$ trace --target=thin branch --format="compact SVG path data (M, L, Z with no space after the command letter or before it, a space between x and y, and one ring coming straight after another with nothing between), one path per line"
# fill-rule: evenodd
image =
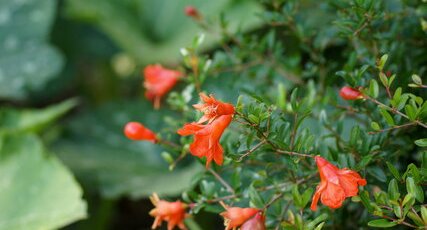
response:
M394 108L392 108L384 104L373 98L369 97L365 95L365 98L369 100L382 107L386 108L391 111L391 112L399 115L409 120L411 119L405 114ZM427 128L427 124L425 124L419 121L420 120L416 120L412 122L414 122L418 125L424 127L422 128Z
M406 127L411 126L417 125L417 123L415 122L411 122L406 124L393 126L389 128L383 129L376 131L372 131L367 133L371 135L374 134L385 132L397 129Z
M211 168L206 169L224 186L227 190L229 192L233 194L235 194L235 192L233 188L218 174Z
M245 153L246 154L241 155L239 159L238 158L237 162L241 162L243 159L244 158L252 153L264 144L266 143L266 140L263 140L257 144L252 148Z

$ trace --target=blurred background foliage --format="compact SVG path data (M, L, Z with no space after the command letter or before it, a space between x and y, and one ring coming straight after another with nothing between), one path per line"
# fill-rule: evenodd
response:
M0 229L21 229L31 225L36 229L56 229L86 217L66 229L149 229L152 219L146 215L152 206L145 198L154 191L164 196L178 196L184 191L196 188L187 195L188 199L203 201L214 195L213 177L204 173L203 166L193 159L186 158L172 171L168 171L168 163L160 156L166 149L149 143L128 141L122 134L123 125L130 120L140 121L169 140L180 141L174 131L185 121L194 120L198 115L190 110L190 105L198 101L197 93L191 83L191 69L179 50L184 47L198 58L201 66L206 68L203 90L236 105L239 95L244 95L245 115L253 114L255 123L267 115L272 117L277 140L288 140L290 134L282 130L288 130L295 111L289 112L297 98L304 98L311 112L301 122L301 131L296 140L297 151L327 153L341 166L362 169L371 164L364 174L385 191L392 176L383 159L390 160L401 173L410 162L420 166L423 158L421 146L415 146L414 140L427 136L426 130L417 127L375 136L369 135L371 120L385 127L387 123L374 104L355 102L350 104L357 109L348 117L343 101L337 98L338 87L346 84L369 87L372 77L377 75L377 59L387 52L389 58L385 70L397 75L394 84L425 98L426 92L421 89L408 89L412 73L425 77L427 69L427 2L415 0L352 0L299 1L269 0L256 1L240 0L60 0L1 0L0 7ZM161 63L188 72L190 77L175 88L158 111L143 97L140 72L146 64ZM251 148L254 130L239 130L237 126L223 138L228 162ZM349 208L329 214L328 227L332 229L342 226L365 226L371 217L351 204ZM225 178L234 178L235 187L253 187L269 182L262 166L238 177L242 168L234 164L235 173L224 170ZM222 229L221 219L208 212L200 212L196 217L202 229ZM183 14L186 5L194 5L203 15L203 23L196 22ZM297 159L282 159L285 166L299 171ZM254 206L263 203L252 189L249 195ZM284 197L307 200L295 190ZM272 105L282 109L286 115L267 112ZM280 208L288 204L279 202L273 215L280 219ZM385 151L373 157L364 158L380 148ZM207 205L206 211L219 211L219 206ZM287 178L284 171L270 178ZM298 96L289 97L295 87L299 88ZM403 122L400 116L392 116L396 123ZM323 217L312 223L313 227L327 218ZM261 160L275 161L261 154ZM305 206L301 200L296 210ZM201 32L205 37L199 45ZM304 218L316 218L311 213ZM304 172L298 171L298 176L305 176ZM346 152L359 153L355 157ZM384 91L379 97L386 98ZM299 113L306 113L302 107Z

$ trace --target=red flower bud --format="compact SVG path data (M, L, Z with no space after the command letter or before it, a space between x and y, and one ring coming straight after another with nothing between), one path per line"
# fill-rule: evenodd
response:
M143 140L150 141L154 143L158 140L157 139L155 133L138 122L130 122L125 125L124 129L124 133L126 137L132 140Z
M339 93L341 97L345 100L354 100L361 99L363 98L363 94L358 90L348 86L344 86L340 91Z
M240 230L266 230L265 223L265 218L260 211L255 216L247 221L241 226Z
M188 16L193 18L197 20L201 19L201 16L196 8L192 6L186 6L184 10L185 14Z

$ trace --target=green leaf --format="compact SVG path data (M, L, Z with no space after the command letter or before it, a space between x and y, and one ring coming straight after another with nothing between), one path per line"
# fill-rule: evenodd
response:
M263 208L265 205L265 203L262 197L259 193L254 187L255 186L251 186L250 185L249 190L250 206L253 207L259 208Z
M136 59L138 63L143 64L155 62L169 63L177 61L180 57L179 53L179 49L183 47L189 46L194 37L205 31L194 20L184 14L184 9L186 5L191 5L197 8L205 20L212 21L219 21L219 15L224 15L228 22L228 29L231 34L238 30L245 31L259 26L261 22L258 18L252 16L261 10L260 5L254 1L238 1L226 0L206 1L202 0L180 1L159 0L153 1L148 1L130 0L126 1L106 0L68 0L66 3L66 13L73 18L81 20L94 25L104 32L120 47ZM206 49L221 41L215 36L207 36L201 48Z
M380 111L383 117L386 121L388 125L393 126L395 125L394 119L393 118L388 111L382 108L380 108Z
M422 219L417 215L414 212L410 211L412 212L408 212L407 216L413 221L414 221L415 224L419 226L424 226L424 223Z
M377 68L381 71L383 70L384 66L386 63L388 59L388 55L386 54L384 54L380 59L377 64Z
M378 220L373 220L368 222L368 226L373 227L384 228L393 227L397 225L397 223L390 221L386 219L376 219Z
M23 229L57 229L70 223L86 217L86 205L82 198L82 193L81 189L72 176L72 174L52 155L47 156L41 142L34 136L28 135L4 136L0 150L0 185L1 189L0 204L1 209L0 216L0 229L4 230Z
M389 85L387 76L382 72L381 71L379 75L381 83L386 87L388 87L388 85Z
M371 79L369 89L369 93L371 97L376 98L378 97L379 91L379 87L377 81L373 79Z
M414 121L416 118L416 108L413 107L413 105L408 104L403 108L405 108L405 112L408 117L409 117L409 120Z
M421 208L421 215L424 222L425 223L427 224L427 209L426 207L422 205Z
M389 182L388 189L388 193L391 200L397 201L399 199L400 195L397 181L394 179L393 179Z
M400 175L398 171L394 166L393 164L387 161L386 163L388 168L389 168L389 170L396 179L397 180L399 181L400 179Z
M406 180L406 186L408 193L409 193L414 197L420 202L422 202L424 201L424 197L423 190L419 187L416 185L415 180L411 177L407 177Z
M105 197L117 197L123 195L128 195L133 198L147 196L154 192L164 195L176 195L192 186L192 180L205 167L191 160L199 159L189 155L185 158L191 161L181 161L172 172L168 170L168 165L161 156L162 148L158 145L142 141L131 141L123 136L123 126L130 121L137 121L142 123L152 130L157 133L170 126L162 117L167 116L169 121L178 119L175 114L169 110L163 109L156 111L152 110L152 104L144 100L140 102L113 102L80 114L67 124L65 130L67 135L55 143L53 147L61 158L73 171L80 180L92 189L98 189Z
M377 131L381 130L380 125L376 122L372 121L374 122L371 122L371 128L376 131Z
M77 100L71 99L55 105L42 109L32 109L18 110L11 108L0 108L0 132L8 133L27 132L38 132L73 108L77 104Z
M427 138L421 138L423 139L419 139L415 141L415 144L421 147L427 147Z
M413 73L412 78L413 82L418 85L422 85L422 81L420 77L418 75L414 74Z
M63 59L61 54L46 42L52 22L55 15L56 4L56 0L27 0L24 5L18 1L1 1L0 6L2 10L2 15L7 15L0 28L0 40L1 44L0 55L0 98L19 100L27 99L32 93L42 91L47 83L55 77L63 67Z

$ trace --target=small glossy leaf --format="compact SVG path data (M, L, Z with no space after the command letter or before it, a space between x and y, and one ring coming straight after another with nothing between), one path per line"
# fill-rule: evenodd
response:
M423 139L419 139L415 141L415 144L421 147L427 147L427 138L421 138Z
M386 219L376 219L378 220L373 220L368 222L368 226L373 227L386 228L393 227L397 225L397 223L391 221Z

